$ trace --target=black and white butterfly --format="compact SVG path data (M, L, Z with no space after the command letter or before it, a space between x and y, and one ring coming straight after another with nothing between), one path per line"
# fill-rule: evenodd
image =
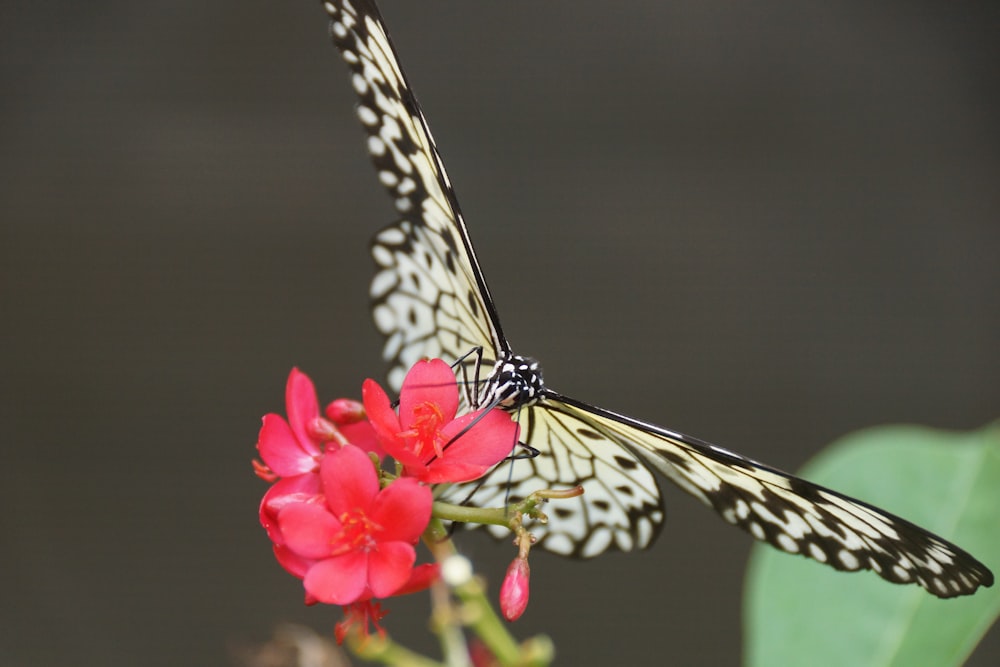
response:
M426 122L405 77L379 11L370 0L332 0L323 4L332 19L331 34L351 71L353 87L360 99L358 114L368 136L368 147L382 183L392 196L402 220L378 232L371 247L378 270L371 287L375 325L387 338L383 354L390 363L389 385L398 392L407 369L420 358L464 359L458 369L460 378L476 378L488 371L485 381L468 383L466 401L470 406L500 405L521 422L521 439L539 454L493 470L475 493L476 505L498 506L539 489L583 485L584 495L550 504L548 523L530 527L545 550L586 559L610 550L628 551L649 546L661 529L665 514L654 472L664 476L714 510L728 522L786 552L800 554L844 571L869 569L894 583L917 583L938 597L965 595L994 582L992 573L968 553L908 522L876 508L697 439L562 395L544 385L537 361L514 354L505 337L452 188ZM449 488L447 498L461 501L469 490L461 486Z

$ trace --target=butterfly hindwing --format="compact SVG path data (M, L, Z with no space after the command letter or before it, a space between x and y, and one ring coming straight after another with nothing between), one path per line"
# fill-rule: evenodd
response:
M991 572L964 551L909 522L870 505L697 439L564 397L545 399L604 437L635 453L643 462L716 511L724 520L745 530L754 537L788 553L799 554L844 571L871 570L893 583L917 583L940 598L969 594L993 579Z
M589 558L611 550L626 551L648 547L659 533L664 517L658 485L652 473L628 450L615 441L597 432L585 421L563 407L547 402L520 411L521 439L539 450L537 456L499 464L485 479L450 488L443 499L462 503L473 489L476 505L503 506L505 502L516 502L541 489L565 489L580 485L586 490L582 496L551 501L543 509L549 521L531 524L531 531L542 548L561 555ZM489 527L496 538L510 535L505 527Z

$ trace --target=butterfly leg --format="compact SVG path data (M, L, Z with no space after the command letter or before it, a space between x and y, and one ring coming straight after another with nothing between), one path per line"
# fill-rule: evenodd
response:
M504 459L504 461L508 461L528 459L532 459L536 457L540 454L539 450L524 442L518 441L517 446L527 451L515 454L513 452L511 455Z
M465 388L470 409L474 410L480 408L479 388L481 375L483 355L483 346L476 346L450 365L457 375L459 367L461 370L461 383ZM468 367L464 362L471 356L475 356L475 362L473 376L474 379L470 380L468 374ZM468 389L473 386L475 389Z

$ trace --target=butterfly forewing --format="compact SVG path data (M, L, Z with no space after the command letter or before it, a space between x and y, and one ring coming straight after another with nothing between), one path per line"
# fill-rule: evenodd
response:
M396 392L400 389L403 377L412 364L424 357L457 360L478 347L485 347L483 363L488 368L494 364L490 325L478 300L467 298L467 285L448 263L451 250L438 234L426 226L404 220L381 231L374 239L373 252L378 268L371 290L373 314L377 328L387 337L383 355L390 361L389 384ZM473 367L476 357L470 354L468 374L471 379L476 373Z
M483 363L492 366L498 352L507 348L449 181L427 125L400 66L376 6L365 0L323 3L332 20L331 34L352 72L352 84L359 98L358 115L368 135L368 147L380 179L404 217L375 236L372 250L378 269L370 289L376 326L387 339L382 355L390 362L389 385L398 392L405 372L419 358L434 357L457 360L480 346L484 351ZM476 358L468 356L468 373L473 375Z
M584 486L585 495L547 505L548 523L531 526L542 547L560 554L590 558L605 551L646 548L657 536L665 516L653 471L658 472L717 512L726 521L785 551L806 556L841 570L871 569L890 582L918 584L940 597L968 594L993 582L992 573L969 554L914 525L871 506L690 437L544 390L539 373L531 377L538 391L505 404L521 423L521 439L538 450L537 456L500 465L483 480L446 489L442 497L452 501L497 506L543 488ZM465 406L475 406L500 384L490 372L494 362L516 360L503 333L449 181L425 121L403 73L379 12L370 0L336 0L323 4L333 20L330 33L352 71L352 84L359 97L358 114L368 134L368 146L379 175L403 218L374 237L372 251L378 270L370 288L376 327L387 337L383 355L390 363L389 386L398 391L408 367L424 356L462 362L455 371L466 384Z

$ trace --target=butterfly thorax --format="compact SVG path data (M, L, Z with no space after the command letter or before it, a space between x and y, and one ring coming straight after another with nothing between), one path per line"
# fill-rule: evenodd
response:
M540 365L536 359L508 354L499 360L485 382L483 393L480 400L480 405L494 404L509 412L514 412L521 408L533 405L540 400L544 387Z

